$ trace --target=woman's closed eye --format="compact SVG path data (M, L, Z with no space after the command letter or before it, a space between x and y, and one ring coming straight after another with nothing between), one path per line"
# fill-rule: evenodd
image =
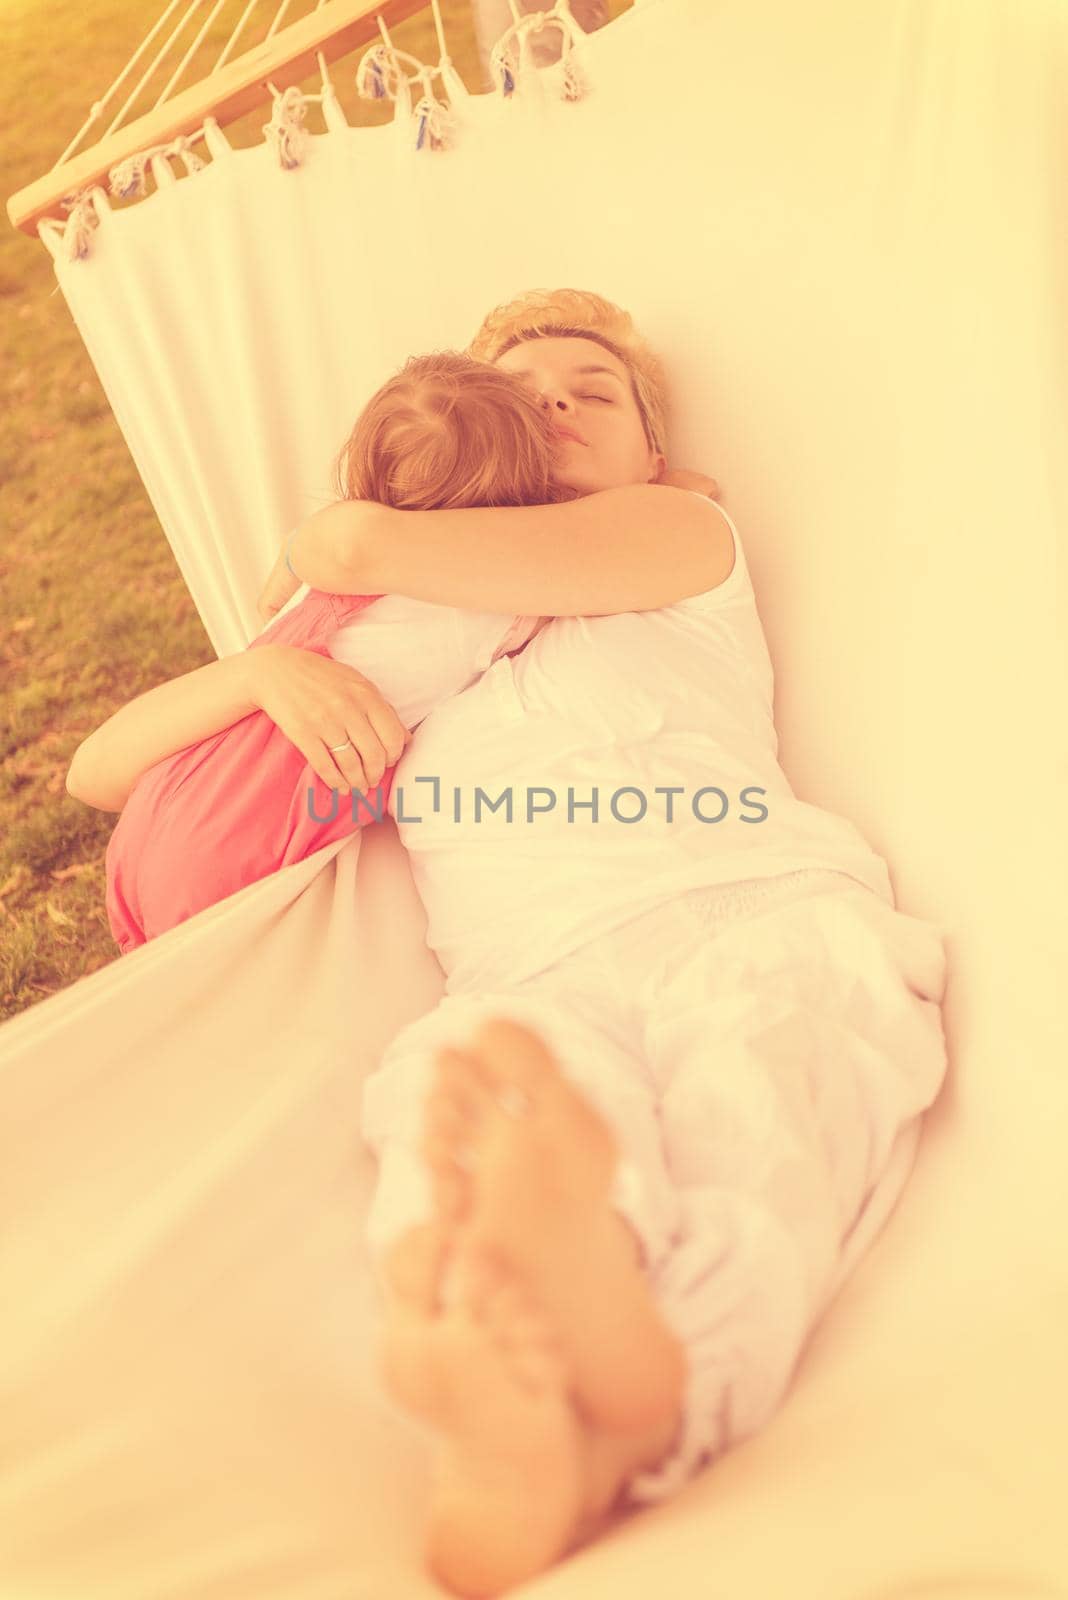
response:
M581 397L585 399L599 400L605 403L612 403L609 397L593 394L586 394Z

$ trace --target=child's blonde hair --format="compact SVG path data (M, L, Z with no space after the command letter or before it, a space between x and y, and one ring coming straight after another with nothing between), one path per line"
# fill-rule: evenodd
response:
M452 350L413 357L372 396L337 458L335 483L340 498L373 500L398 509L423 510L555 503L576 498L577 491L550 481L559 448L551 417L531 389L516 377L468 354Z
M637 331L630 315L615 304L589 291L567 288L552 290L531 290L497 307L487 315L467 349L470 355L491 363L515 345L537 337L581 337L591 339L614 354L626 366L648 443L656 453L666 455L666 375L661 361Z

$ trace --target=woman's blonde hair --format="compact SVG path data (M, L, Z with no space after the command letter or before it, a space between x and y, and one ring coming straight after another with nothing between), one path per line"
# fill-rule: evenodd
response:
M468 354L491 363L515 345L536 337L582 337L595 341L615 355L626 367L647 440L655 452L666 456L666 377L662 363L638 332L630 315L615 304L589 291L567 288L551 290L531 290L489 312L467 349Z
M374 394L359 417L335 464L335 486L341 499L369 499L398 509L423 510L555 503L576 498L577 491L550 481L559 446L549 413L524 381L465 352L440 351L412 358Z

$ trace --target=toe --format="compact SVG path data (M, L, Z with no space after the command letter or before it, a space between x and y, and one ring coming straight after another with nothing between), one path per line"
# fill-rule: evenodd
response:
M502 1269L491 1253L473 1242L468 1234L459 1242L455 1250L448 1281L448 1298L450 1305L458 1306L477 1320L483 1320L489 1307L499 1294L502 1282Z
M436 1304L439 1280L449 1242L446 1231L436 1219L408 1230L395 1241L383 1258L383 1270L387 1283L400 1299L427 1315L433 1314Z
M523 1301L513 1283L499 1278L490 1288L483 1305L483 1316L487 1325L502 1334L511 1335L522 1325L525 1309Z
M463 1148L452 1141L429 1134L424 1136L421 1147L421 1153L428 1167L436 1212L440 1223L451 1228L465 1220L470 1210L469 1184Z
M468 1143L473 1132L472 1119L468 1112L448 1098L433 1097L427 1102L424 1120L424 1137L426 1141L446 1147L452 1146L461 1147Z
M441 1078L459 1091L471 1093L484 1086L484 1075L478 1061L469 1048L460 1045L439 1047L435 1056L436 1067Z
M451 1051L441 1051L438 1058L437 1074L424 1107L421 1149L424 1158L433 1171L444 1180L456 1182L457 1173L471 1170L473 1153L476 1149L492 1103L489 1092L479 1084L468 1061Z
M494 1084L482 1064L472 1052L446 1047L438 1051L435 1059L436 1073L430 1096L431 1100L451 1105L473 1119L489 1104Z
M553 1349L529 1339L521 1343L509 1346L507 1353L508 1363L517 1380L534 1393L555 1390L561 1391L566 1388L566 1372L562 1361Z
M503 1084L515 1085L533 1097L559 1079L559 1072L553 1053L540 1036L525 1026L505 1017L487 1019L479 1028L471 1047L471 1053L494 1079L497 1089Z
M514 1280L506 1280L486 1298L484 1324L491 1330L513 1374L529 1388L539 1390L563 1386L565 1377L565 1365L559 1340L545 1315L522 1286Z

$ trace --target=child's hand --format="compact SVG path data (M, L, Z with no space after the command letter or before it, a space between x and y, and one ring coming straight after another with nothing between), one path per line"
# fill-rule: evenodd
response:
M674 469L665 467L660 477L655 481L660 484L693 490L712 498L718 496L719 486L716 480L708 475L683 469Z
M244 653L251 696L303 755L328 788L350 789L366 794L377 788L387 768L396 765L412 735L373 683L353 667L299 648L283 645L264 645Z

